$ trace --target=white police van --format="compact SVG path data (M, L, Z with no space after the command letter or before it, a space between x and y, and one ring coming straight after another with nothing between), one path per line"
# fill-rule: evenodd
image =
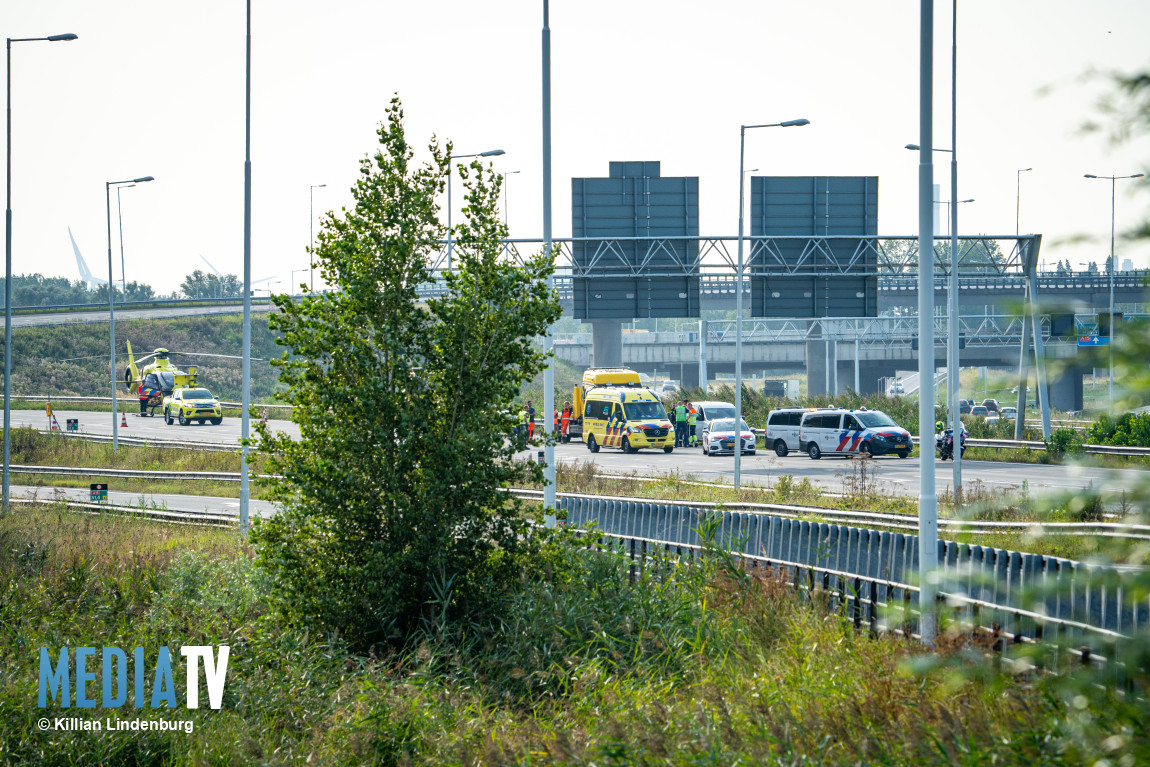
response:
M872 455L896 454L901 458L907 458L911 451L910 433L898 425L885 413L875 410L820 409L806 412L802 417L799 429L799 449L817 461L823 454L848 456L861 453L868 453Z
M765 427L765 446L774 450L779 457L785 457L791 451L800 451L799 435L802 416L811 410L809 408L777 408L769 412Z

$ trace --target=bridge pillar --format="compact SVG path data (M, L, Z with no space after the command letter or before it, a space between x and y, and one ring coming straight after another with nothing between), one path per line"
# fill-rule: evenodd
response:
M829 368L827 364L828 342L817 339L817 341L809 341L805 344L806 354L807 384L807 392L809 396L828 394L830 389L827 381Z
M1083 409L1083 379L1086 369L1077 365L1067 364L1058 375L1052 377L1049 386L1050 403L1052 407L1064 411L1077 411Z
M613 319L595 319L590 321L592 328L592 367L619 367L623 366L622 343L622 321Z

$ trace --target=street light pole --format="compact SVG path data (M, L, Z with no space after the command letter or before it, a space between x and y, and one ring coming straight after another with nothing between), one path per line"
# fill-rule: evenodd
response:
M950 230L951 252L948 297L948 341L947 346L948 392L948 408L953 438L952 462L954 491L957 506L962 502L962 423L959 403L960 385L959 325L959 279L960 255L957 230L958 224L957 139L957 8L958 0L952 0L952 126Z
M110 190L111 186L132 185L153 181L152 175L124 181L106 182L107 235L108 251L108 288L111 364L112 395L113 409L112 413L113 441L113 452L118 452L118 379L116 365L116 354L114 306L114 289L111 234L110 221Z
M327 184L321 184L317 185L310 185L309 190L309 251L314 249L314 235L313 231L314 223L314 188L325 188ZM309 252L309 291L314 293L314 252Z
M121 254L121 269L123 298L126 299L126 277L124 255L123 233L122 222L122 203L120 193L123 188L132 188L136 184L128 184L126 185L117 187L117 204L119 235L119 239Z
M931 646L935 635L934 607L935 591L933 579L938 560L937 505L934 452L930 443L934 421L934 398L925 396L926 383L934 380L934 331L933 184L932 119L933 97L932 88L933 66L933 0L920 0L920 134L918 207L919 219L918 249L919 253L918 317L919 353L919 407L920 481L919 496L920 634L924 643Z
M808 125L810 120L802 118L772 124L740 125L740 170L739 193L738 242L738 270L736 284L736 342L735 395L736 399L734 465L733 484L736 489L741 486L741 455L743 448L741 424L742 420L742 318L744 259L744 242L745 132L749 129L773 127L796 127Z
M244 230L243 234L244 266L241 397L241 460L240 527L242 535L247 536L249 524L249 514L248 439L250 435L250 416L251 310L251 101L251 0L246 1L245 100L245 151L244 174Z
M497 156L506 154L501 148L484 152L460 155L453 155L449 154L447 160L448 176L447 191L448 195L447 208L447 234L448 238L447 269L450 273L452 267L453 240L452 231L452 178L453 174L452 167L452 162L458 159Z
M1025 169L1018 169L1016 172L1016 239L1020 233L1020 181L1021 173L1031 171L1034 169L1029 167Z
M76 40L78 35L69 33L38 38L6 38L6 49L7 108L6 153L7 180L6 185L6 261L5 284L5 341L4 350L5 364L3 438L2 510L6 514L9 508L10 482L11 370L12 348L12 151L11 46L12 42L46 41L52 42Z
M1114 301L1115 275L1117 263L1115 252L1116 184L1117 180L1140 178L1144 175L1142 173L1120 176L1115 175L1107 176L1099 176L1085 173L1084 178L1112 180L1112 205L1110 251L1109 300L1109 338L1108 342L1109 352L1109 410L1113 412L1114 404L1113 340L1115 332L1114 323Z
M542 72L542 110L543 233L547 257L552 259L552 219L551 92L551 54L548 0L543 0L543 24L541 44ZM554 440L550 438L545 445L544 525L553 529L557 524L556 503L556 478ZM547 366L544 372L544 423L549 426L553 425L554 401L554 342L549 325L544 337L544 350L548 355ZM547 276L548 293L552 292L554 286L553 273ZM545 435L551 429L544 428Z

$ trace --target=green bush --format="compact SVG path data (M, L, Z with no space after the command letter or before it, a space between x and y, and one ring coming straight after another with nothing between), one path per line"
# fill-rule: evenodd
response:
M1085 443L1092 444L1137 447L1150 447L1150 413L1126 413L1116 417L1104 414L1086 428Z
M1083 434L1070 427L1060 427L1052 430L1050 439L1045 442L1047 455L1055 459L1068 455L1074 456L1083 454L1085 441Z
M444 235L436 200L449 167L446 153L432 145L433 164L416 165L405 138L400 103L394 99L379 134L380 150L361 161L354 206L326 217L315 252L325 282L335 290L295 302L279 296L271 323L290 352L275 361L302 435L299 441L259 426L260 448L268 457L270 496L284 505L283 511L254 529L260 565L277 580L273 607L291 623L331 635L337 634L361 651L379 644L400 645L424 625L481 614L515 583L533 548L524 512L502 489L543 475L538 464L514 461L511 406L523 383L543 369L547 359L532 343L561 312L546 279L553 267L549 252L518 265L505 262L499 240L507 233L497 212L499 178L476 162L460 170L467 192L464 222L456 233L454 272L444 275L444 296L422 301L416 286L433 280L430 264Z

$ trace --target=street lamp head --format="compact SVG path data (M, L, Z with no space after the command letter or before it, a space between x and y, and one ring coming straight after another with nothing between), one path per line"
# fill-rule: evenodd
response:
M916 151L920 150L920 146L917 144L909 144L905 145L905 149Z
M1130 178L1138 178L1143 177L1144 174L1140 173L1130 176Z
M154 176L146 176L138 178L132 180L133 183L141 183L154 181Z
M1098 178L1098 176L1091 174L1084 174L1084 177L1094 179Z
M504 155L505 151L501 149L492 150L480 153L478 156L483 157L497 156Z
M1018 172L1024 172L1031 171L1034 169L1030 167L1027 168L1018 170L1020 171Z
M971 199L962 200L959 202L964 203L971 203L975 201L972 197Z
M804 126L810 124L810 120L804 118L798 119L785 121L780 123L780 127L793 127Z
M70 41L78 39L78 35L71 33L64 34L48 36L46 39L51 42L64 41Z

